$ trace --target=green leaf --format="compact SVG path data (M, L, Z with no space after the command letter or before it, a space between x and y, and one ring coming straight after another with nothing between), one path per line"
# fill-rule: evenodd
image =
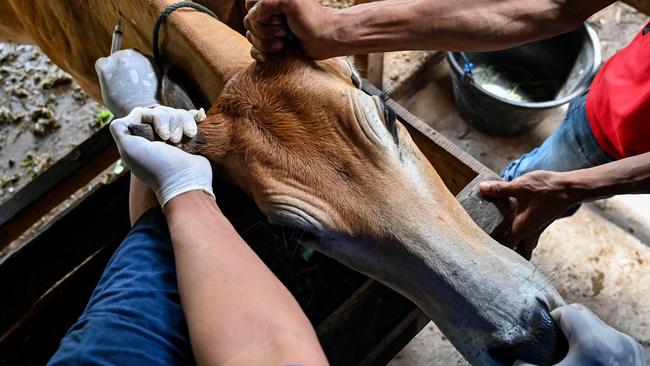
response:
M114 115L107 109L105 109L100 111L97 115L97 120L100 128L101 128L105 126L111 122L114 118Z

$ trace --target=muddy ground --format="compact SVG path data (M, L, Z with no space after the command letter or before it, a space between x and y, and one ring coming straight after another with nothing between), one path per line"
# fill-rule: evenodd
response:
M50 61L36 46L5 44L0 44L0 203L42 171L96 131L102 123L98 119L98 114L103 109L99 104L87 97L74 80Z

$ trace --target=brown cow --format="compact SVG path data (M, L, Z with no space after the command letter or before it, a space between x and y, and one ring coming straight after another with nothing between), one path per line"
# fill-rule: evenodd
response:
M221 168L228 177L252 197L271 222L302 228L314 234L310 246L390 286L415 302L437 324L468 361L477 364L509 364L517 357L541 364L550 362L558 342L556 328L547 311L563 304L562 299L532 265L482 232L457 202L399 122L387 118L382 99L364 94L353 85L354 69L342 58L317 62L303 58L299 52L276 56L263 65L253 64L248 56L249 46L242 36L204 15L185 11L170 16L165 38L168 58L196 79L203 94L215 102L206 121L198 126L203 141L199 151ZM34 39L54 61L77 77L94 97L99 95L92 65L95 59L106 54L115 18L113 3L120 5L127 45L149 53L149 34L156 15L173 0L140 0L71 2L64 0L31 1L11 0L0 4L1 16L18 20L0 30L14 32L16 40Z

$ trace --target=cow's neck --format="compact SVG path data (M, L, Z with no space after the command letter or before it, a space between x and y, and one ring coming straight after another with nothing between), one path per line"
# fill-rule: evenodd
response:
M512 301L512 284L517 273L529 273L524 267L530 265L519 258L512 258L518 255L497 243L474 225L468 225L465 218L453 213L442 213L432 210L430 214L421 212L411 215L405 214L401 217L417 218L412 221L395 218L393 222L394 236L391 240L375 241L370 239L333 237L323 238L326 244L321 246L330 255L347 265L387 285L411 300L426 313L428 317L436 323L457 348L462 350L479 349L466 346L478 341L474 330L486 328L472 323L467 319L489 319L489 323L500 324L499 316L509 320L508 309L520 309L519 299ZM503 309L494 309L495 299L503 299ZM510 268L503 276L494 276L504 268ZM495 326L494 333L500 332ZM486 281L497 278L494 282Z

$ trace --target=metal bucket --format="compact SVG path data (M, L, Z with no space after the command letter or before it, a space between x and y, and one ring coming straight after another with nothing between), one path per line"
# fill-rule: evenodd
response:
M462 116L479 130L493 135L510 136L528 131L543 119L551 108L560 106L583 94L587 90L601 63L601 51L598 36L592 27L585 23L579 29L548 39L525 44L513 48L491 52L447 52L447 59L451 67L454 97L458 108Z

